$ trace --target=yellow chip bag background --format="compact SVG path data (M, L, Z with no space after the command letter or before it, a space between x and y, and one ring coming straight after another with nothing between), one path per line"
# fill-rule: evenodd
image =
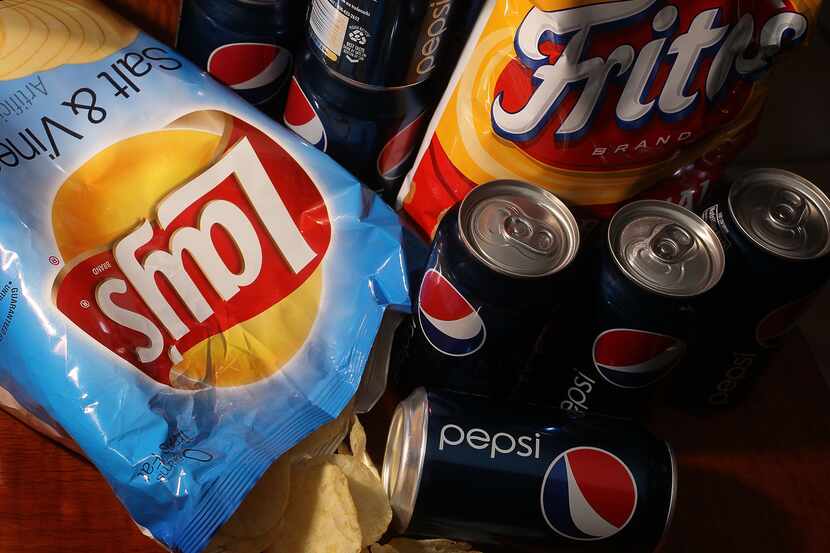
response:
M108 56L127 46L137 38L138 30L112 11L102 9L100 4L87 0L5 0L0 5L0 80L12 80L67 64L76 64L93 62Z

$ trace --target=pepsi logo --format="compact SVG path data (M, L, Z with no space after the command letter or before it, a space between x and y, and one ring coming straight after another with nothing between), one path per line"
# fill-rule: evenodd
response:
M232 88L252 103L261 104L271 99L278 92L280 79L288 70L291 64L292 57L289 51L277 45L260 43L236 43L225 45L213 51L208 60L207 71L218 80Z
M764 347L773 347L778 340L790 332L795 326L800 317L809 305L814 295L811 294L805 297L779 307L770 312L760 321L756 327L756 339L759 344Z
M667 335L640 330L619 328L605 331L596 338L593 348L593 360L599 374L611 384L624 388L638 388L650 385L669 373L682 359L686 350L686 344L678 339Z
M449 356L465 356L473 354L481 348L486 339L486 328L478 312L440 272L434 269L428 269L424 275L418 297L418 311L420 326L427 341L437 350Z
M325 152L327 148L327 139L325 129L317 113L295 77L291 78L284 116L285 125L294 132L321 151Z
M385 181L392 181L404 176L407 169L407 162L411 157L415 149L425 116L422 112L415 119L405 126L387 142L380 153L377 162L377 172Z
M563 537L573 540L588 541L608 538L620 532L631 520L636 510L638 496L636 484L630 469L616 456L604 450L591 447L576 447L563 452L550 464L543 480L541 492L541 504L543 516L550 528Z

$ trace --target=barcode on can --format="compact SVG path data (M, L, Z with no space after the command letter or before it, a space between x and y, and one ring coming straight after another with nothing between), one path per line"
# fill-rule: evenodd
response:
M337 61L342 51L345 35L349 20L348 16L344 14L328 0L313 0L312 8L309 21L310 28L316 39L315 43L319 46L323 54L332 61Z

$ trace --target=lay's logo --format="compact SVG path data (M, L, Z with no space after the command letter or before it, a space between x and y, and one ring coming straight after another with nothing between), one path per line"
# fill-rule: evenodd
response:
M322 286L321 263L332 237L325 201L305 171L273 140L247 123L217 112L198 112L162 130L124 140L97 154L65 182L55 199L53 214L56 239L67 265L54 286L54 297L59 309L90 336L156 380L175 387L232 386L255 382L274 373L301 348L316 318Z
M661 160L666 151L696 140L740 114L752 91L752 83L769 66L770 58L784 46L805 37L808 21L786 2L750 2L753 11L741 14L734 1L666 3L662 0L603 1L549 12L537 6L530 9L516 30L514 41L515 59L506 65L496 84L490 111L494 133L520 147L535 159L556 166L596 167L598 160L620 164L641 164Z

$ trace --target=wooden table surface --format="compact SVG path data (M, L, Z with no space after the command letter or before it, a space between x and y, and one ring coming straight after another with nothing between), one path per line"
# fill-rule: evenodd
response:
M747 403L732 412L705 419L674 412L660 412L653 425L658 434L670 440L678 453L680 469L678 507L663 553L745 552L760 553L828 553L830 544L830 391L818 372L802 337L794 336L778 356L775 365ZM5 414L0 414L0 553L75 553L81 551L100 553L161 552L161 548L140 534L96 470L80 457L47 440Z

